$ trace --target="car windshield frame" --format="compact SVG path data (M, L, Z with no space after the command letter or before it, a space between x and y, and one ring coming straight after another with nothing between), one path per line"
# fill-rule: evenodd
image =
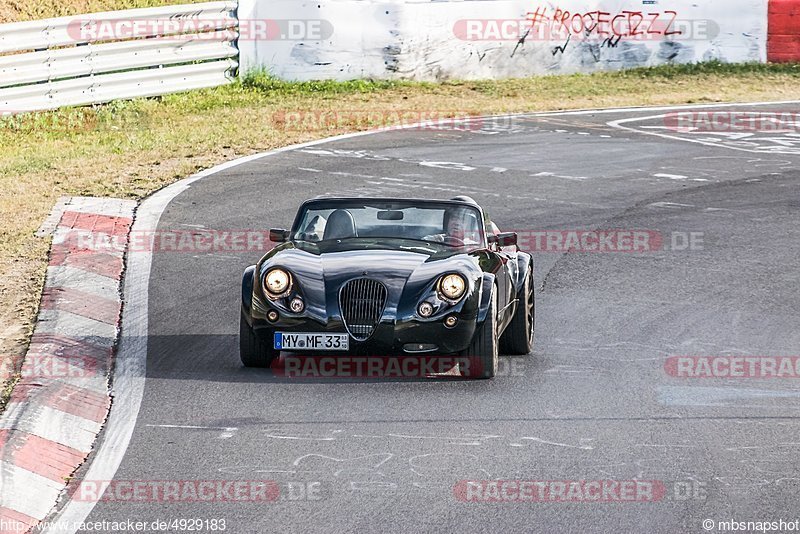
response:
M432 209L439 208L443 209L456 207L474 210L477 217L480 243L465 245L471 248L486 248L487 244L483 211L479 206L461 201L414 199L373 198L340 198L338 199L315 199L304 202L298 210L290 231L290 241L306 241L295 237L300 233L300 229L305 219L306 212L311 210L375 208L382 210L399 210L409 208ZM424 242L433 245L442 245L450 248L452 245L409 237L399 236L363 236L365 237L345 238L355 240L390 240L394 239L406 241ZM308 241L318 243L322 241Z

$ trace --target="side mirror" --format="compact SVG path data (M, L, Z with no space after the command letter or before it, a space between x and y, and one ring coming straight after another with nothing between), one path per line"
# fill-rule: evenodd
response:
M498 246L503 247L517 245L518 239L517 233L511 232L504 233L500 233L495 235Z
M290 231L285 229L270 229L269 238L271 242L285 242L289 240Z

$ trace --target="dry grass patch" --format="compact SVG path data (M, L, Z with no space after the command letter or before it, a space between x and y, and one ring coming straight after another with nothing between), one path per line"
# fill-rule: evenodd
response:
M171 5L197 3L204 0L65 0L58 1L47 0L1 0L0 5L0 23L27 21L47 18L78 15L99 12L138 8L156 7Z

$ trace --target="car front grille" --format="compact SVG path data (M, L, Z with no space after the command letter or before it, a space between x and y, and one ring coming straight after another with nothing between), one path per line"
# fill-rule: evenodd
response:
M339 299L340 308L344 324L351 336L358 341L365 341L372 335L380 320L386 303L387 295L386 287L379 281L367 278L359 278L346 282L340 290Z

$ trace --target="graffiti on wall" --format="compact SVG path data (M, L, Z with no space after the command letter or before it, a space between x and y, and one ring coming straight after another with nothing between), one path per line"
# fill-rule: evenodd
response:
M725 62L766 61L766 0L729 0L704 4L695 0L670 0L659 5L650 0L457 0L425 2L395 0L370 3L368 9L362 0L323 0L311 4L287 0L240 0L240 16L268 17L329 19L336 31L327 39L292 42L280 40L241 44L241 63L245 72L257 65L270 67L277 76L294 79L375 77L426 80L504 78L542 74L590 72L666 64L716 60Z
M677 12L670 10L658 12L649 12L622 10L616 13L605 11L571 12L558 7L551 10L543 6L539 6L533 11L526 13L527 17L531 22L532 29L536 30L537 26L544 27L549 35L556 36L583 36L596 35L606 37L631 37L641 39L653 38L655 36L665 36L680 35L685 33L676 26Z
M558 7L539 6L525 15L530 24L527 37L531 35L538 39L561 42L551 48L552 56L564 54L572 43L578 42L583 44L586 50L593 53L595 62L600 60L599 50L605 48L617 48L622 40L635 41L665 41L671 43L682 40L710 39L717 30L712 22L707 20L681 20L676 10L650 11L627 10L609 11L596 10L586 11L571 11ZM679 45L672 44L675 50L672 60L678 53Z
M620 9L566 9L557 5L551 6L538 5L518 19L460 19L454 24L453 31L458 40L473 42L502 41L516 42L510 56L514 57L521 49L542 43L549 48L551 56L561 56L572 48L579 55L589 55L595 63L601 61L601 50L606 49L617 49L624 40L624 50L629 54L637 49L639 54L633 54L636 62L642 62L644 55L650 56L645 46L635 46L649 43L663 49L658 55L660 61L672 61L693 41L710 42L721 33L718 24L714 20L682 17L678 9L652 10Z

